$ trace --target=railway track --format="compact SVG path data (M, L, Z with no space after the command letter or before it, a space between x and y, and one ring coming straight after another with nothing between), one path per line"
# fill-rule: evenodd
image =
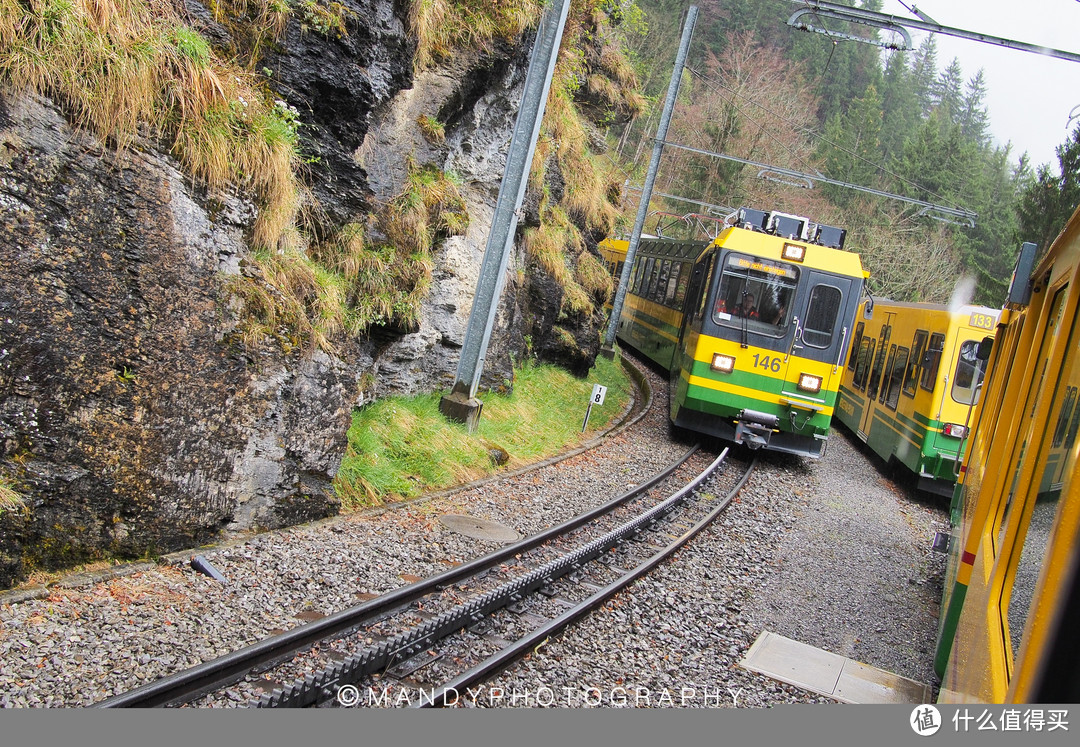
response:
M385 693L413 691L427 696L407 699L404 705L453 705L456 694L504 668L598 606L677 551L723 510L751 473L752 464L739 465L724 452L712 460L695 446L650 480L577 517L477 559L211 661L100 702L95 707L110 708L234 704L262 707L362 706L361 692L381 692L386 705Z

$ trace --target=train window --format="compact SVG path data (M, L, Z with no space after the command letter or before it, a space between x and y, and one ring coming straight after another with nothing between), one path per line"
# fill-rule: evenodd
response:
M1077 390L1073 387L1068 387L1059 414L1053 437L1052 446L1054 449L1060 448L1065 440L1066 432L1068 431L1073 410L1075 406Z
M885 375L884 383L880 388L880 401L884 403L889 384L891 380L891 373L893 369L897 349L897 345L892 345L889 352L888 361L885 365L884 369Z
M864 322L859 321L852 342L850 356L848 362L848 368L854 367L859 353L865 325Z
M930 336L929 345L922 360L922 366L920 386L927 391L933 391L944 346L945 335L941 333L935 333Z
M893 345L893 347L889 349L889 362L885 366L885 377L881 386L881 403L885 402L885 393L889 391L890 372L892 371L892 362L895 361L896 355L896 345ZM881 350L886 350L882 346Z
M874 361L869 380L867 384L867 397L868 401L874 399L878 392L884 365L884 361L888 345L888 341L892 330L888 325L882 328L881 337L881 344Z
M712 317L715 323L742 326L753 321L752 331L764 334L779 335L790 319L791 301L794 297L800 272L796 266L771 260L734 253L729 253L724 261L723 271Z
M679 262L675 262L671 269L663 301L664 305L671 307L676 306L681 307L681 300L676 304L676 295L679 279L682 272L685 267L685 263Z
M635 286L635 294L641 296L644 292L645 281L647 277L647 270L651 262L651 258L646 257L642 257L639 261L638 271Z
M648 291L651 281L654 276L655 262L655 257L648 257L643 271L638 295L648 298Z
M819 348L826 348L831 344L835 327L839 315L842 297L842 292L835 286L819 285L812 288L804 326L802 339L803 343L809 346Z
M655 282L650 288L649 298L655 302L662 303L666 293L668 278L671 266L671 260L665 259L658 262L658 269Z
M691 318L700 318L704 316L708 297L712 282L713 268L716 256L715 252L710 252L702 261L694 266L688 291L689 298L688 302Z
M896 410L907 366L909 351L907 347L898 347L890 369L889 378L885 398L885 403L891 410Z
M1071 449L1075 442L1078 430L1080 427L1080 408L1075 408L1065 437L1065 441L1064 445L1065 449Z
M635 262L634 266L629 290L636 295L640 295L641 280L644 273L644 268L646 260L644 257L638 257Z
M979 369L976 357L978 342L974 340L968 340L961 344L953 379L952 388L952 398L962 404L977 404L978 387L982 377L982 373Z
M677 277L676 283L675 296L673 300L676 308L683 308L688 289L692 266L691 262L684 262L680 264L680 270Z
M908 367L905 377L903 388L904 393L912 398L915 395L919 376L922 357L928 334L925 330L917 330L914 336L912 344L912 353L909 359Z
M867 376L873 356L876 340L868 337L863 340L859 355L857 366L853 382L854 386L860 390L865 390Z

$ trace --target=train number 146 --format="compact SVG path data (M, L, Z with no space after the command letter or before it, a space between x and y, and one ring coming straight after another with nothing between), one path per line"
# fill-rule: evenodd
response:
M781 361L780 357L766 355L762 356L754 354L753 358L755 367L759 367L774 372L779 372L781 369Z

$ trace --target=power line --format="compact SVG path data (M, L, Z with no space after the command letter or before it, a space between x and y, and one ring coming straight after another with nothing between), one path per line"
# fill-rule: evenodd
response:
M695 69L687 67L691 73L700 78L705 85L711 87L713 91L723 96L716 87L726 90L733 96L740 97L774 117L790 125L798 131L856 159L872 167L877 171L909 187L927 194L932 198L941 202L948 202L945 198L918 184L887 169L886 167L869 160L851 150L832 141L817 131L795 122L737 90L719 81L713 81ZM778 140L766 130L766 134L773 139L807 169L816 170L784 144ZM736 109L740 113L752 120L755 119L739 108L734 101L725 97Z
M760 168L759 177L769 172L780 175L807 181L807 186L812 188L814 180L879 196L902 201L921 206L923 209L920 213L939 220L956 223L953 218L965 221L969 227L974 227L977 214L962 208L953 208L933 203L829 178L820 173L808 174L728 155L685 146L666 141L664 145L722 159L731 160ZM932 213L940 213L948 218L940 218Z

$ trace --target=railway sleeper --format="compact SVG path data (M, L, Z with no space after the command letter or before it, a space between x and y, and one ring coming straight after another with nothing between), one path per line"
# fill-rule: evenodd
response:
M443 653L437 651L429 650L399 663L387 670L387 676L400 680L414 673L438 660L444 657Z

